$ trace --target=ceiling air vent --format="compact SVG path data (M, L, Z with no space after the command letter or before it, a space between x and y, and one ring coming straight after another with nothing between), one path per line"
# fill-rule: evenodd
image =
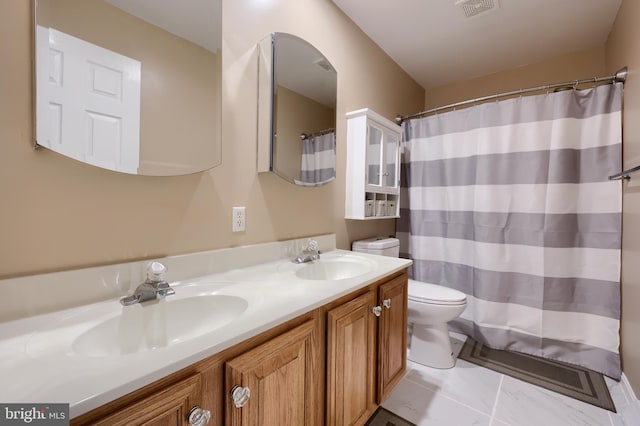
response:
M470 18L489 11L498 9L499 7L498 0L456 0L455 5L461 8L466 18Z
M328 71L332 70L332 67L330 63L326 60L321 58L314 61L312 62L316 65L320 67L326 71Z

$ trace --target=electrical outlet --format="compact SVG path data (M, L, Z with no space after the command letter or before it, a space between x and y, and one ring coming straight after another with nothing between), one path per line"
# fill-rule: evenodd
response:
M240 232L245 231L246 217L246 207L233 207L232 212L232 232Z

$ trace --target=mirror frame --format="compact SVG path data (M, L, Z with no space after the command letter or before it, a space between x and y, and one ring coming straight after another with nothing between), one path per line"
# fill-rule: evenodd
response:
M276 173L273 167L274 159L273 135L274 129L274 117L273 110L274 106L275 66L274 56L275 40L275 33L270 34L258 43L258 97L257 136L258 140L257 161L257 172L271 172Z

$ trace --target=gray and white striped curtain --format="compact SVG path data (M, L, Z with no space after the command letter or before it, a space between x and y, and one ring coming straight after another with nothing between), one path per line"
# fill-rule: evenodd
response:
M319 186L327 183L335 179L336 171L335 132L332 132L321 135L307 138L302 141L303 145L301 164L301 173L300 180L295 184L306 186Z
M622 138L621 130L622 84L577 91L572 90L489 103L405 123L401 217L398 222L398 236L401 240L401 256L413 259L411 274L414 279L455 288L468 294L468 307L459 319L451 323L452 328L494 348L512 350L584 366L618 379L621 375L619 354L621 211L622 198L620 181L609 181L608 176L621 171Z

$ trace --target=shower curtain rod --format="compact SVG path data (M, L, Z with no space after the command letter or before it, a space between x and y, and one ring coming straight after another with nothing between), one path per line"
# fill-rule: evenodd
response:
M505 97L546 90L570 87L575 87L581 84L590 83L600 83L605 82L612 83L625 82L628 74L627 67L623 67L614 74L610 76L597 78L578 80L535 87L490 95L434 108L420 112L408 115L398 115L395 119L398 124L402 124L406 120L414 118L418 118L444 110L472 104L485 101L493 100Z
M336 130L333 128L330 128L323 130L313 133L308 134L306 133L302 133L300 134L300 138L301 140L305 140L312 137L325 135L326 134L334 132Z

